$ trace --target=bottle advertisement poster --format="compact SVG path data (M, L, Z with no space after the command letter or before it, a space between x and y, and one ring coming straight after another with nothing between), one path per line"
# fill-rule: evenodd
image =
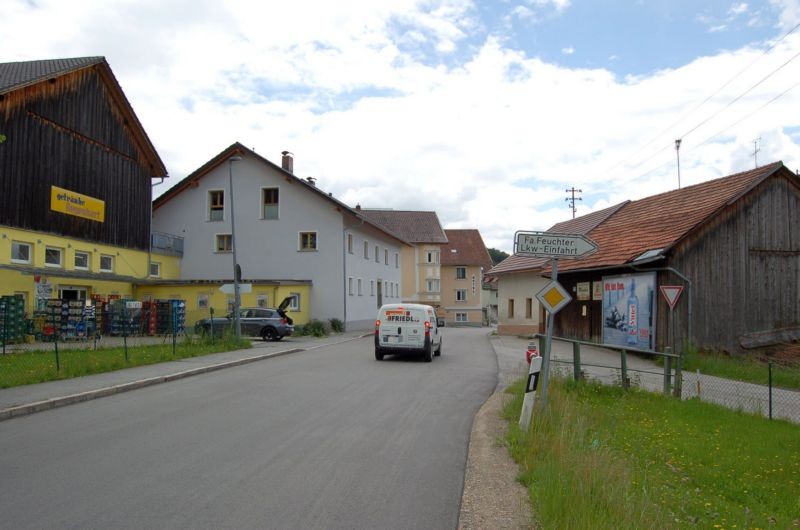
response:
M625 347L653 350L655 346L656 272L603 277L603 328L602 343Z

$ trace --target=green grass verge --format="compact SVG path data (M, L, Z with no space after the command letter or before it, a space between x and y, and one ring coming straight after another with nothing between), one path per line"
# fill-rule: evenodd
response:
M510 425L507 443L521 470L520 481L528 488L538 527L579 529L758 528L800 528L800 426L783 421L772 421L695 400L681 401L658 394L553 378L549 386L548 407L535 409L529 433L523 433L517 424L522 404L523 382L514 385L507 391L512 395L503 412Z
M700 353L691 351L684 356L683 365L683 370L692 372L699 369L702 374L711 375L764 385L768 385L769 373L768 364L760 360L744 357L734 357L729 355L713 353ZM789 364L773 363L772 370L772 381L774 386L789 389L800 389L800 364Z
M227 351L250 348L252 344L246 339L237 342L235 338L227 336L213 340L202 338L193 338L188 336L176 342L174 354L171 340L164 344L128 347L127 358L123 347L101 348L94 350L60 349L57 360L54 350L42 351L20 352L0 356L0 388L6 388L70 378L157 363Z

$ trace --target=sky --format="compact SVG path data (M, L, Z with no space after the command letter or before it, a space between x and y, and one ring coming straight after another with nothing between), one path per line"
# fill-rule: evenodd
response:
M293 152L295 176L317 178L317 186L353 207L436 211L444 229L478 228L487 246L512 253L515 231L540 231L573 217L570 197L574 188L576 216L781 160L794 172L800 164L800 0L720 1L682 0L350 0L342 3L323 0L3 0L0 10L0 62L104 55L170 174L153 192L157 197L237 140L279 166L282 150Z

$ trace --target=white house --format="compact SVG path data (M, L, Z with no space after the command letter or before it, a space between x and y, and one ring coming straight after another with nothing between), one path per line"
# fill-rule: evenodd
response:
M371 222L358 211L347 206L316 186L314 179L300 179L293 175L293 157L284 151L280 167L237 142L226 149L155 200L153 206L153 230L185 238L180 280L196 282L233 279L232 238L235 242L236 262L240 265L242 284L310 284L309 300L293 300L295 311L308 305L310 318L325 321L334 318L343 321L348 329L367 329L373 325L377 308L383 303L401 301L401 250L407 243ZM269 305L277 305L281 300L269 300Z

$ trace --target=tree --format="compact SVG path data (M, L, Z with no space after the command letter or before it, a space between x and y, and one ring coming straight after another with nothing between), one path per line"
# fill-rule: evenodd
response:
M492 260L494 266L510 256L509 254L501 250L496 249L492 248L489 248L488 251Z

